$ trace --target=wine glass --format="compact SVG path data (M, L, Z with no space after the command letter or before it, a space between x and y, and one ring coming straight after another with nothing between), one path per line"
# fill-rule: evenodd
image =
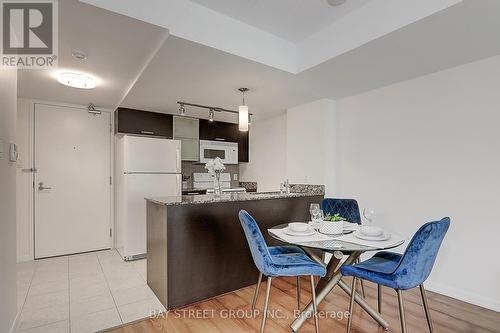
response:
M320 204L316 203L311 203L310 205L310 209L311 221L314 221L314 216L316 213L317 215L320 210Z
M374 220L375 220L376 216L376 214L374 210L365 208L363 210L363 214L364 218L368 221L367 225L372 225Z

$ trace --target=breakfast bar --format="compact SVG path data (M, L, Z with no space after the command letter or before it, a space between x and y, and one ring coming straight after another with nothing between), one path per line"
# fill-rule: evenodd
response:
M299 189L299 193L237 193L217 195L190 195L178 197L147 198L147 251L148 255L147 274L147 282L158 298L167 309L175 309L251 285L256 283L259 273L255 267L238 216L239 211L243 209L251 213L255 218L269 245L278 244L278 241L269 236L266 230L280 223L309 220L309 207L311 203L318 203L324 198L324 186L311 186Z

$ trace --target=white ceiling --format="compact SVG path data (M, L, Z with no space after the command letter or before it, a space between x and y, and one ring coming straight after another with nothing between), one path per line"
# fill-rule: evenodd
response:
M246 100L256 119L269 117L282 112L287 108L322 98L338 99L481 59L500 54L500 40L497 33L500 29L500 21L497 14L500 10L500 0L468 0L424 19L298 74L292 74L212 48L179 38L170 36L151 62L125 99L122 105L160 112L176 113L178 100L234 109L241 103L241 95L236 89L242 85L252 90L246 95ZM195 116L207 116L206 112L188 108L188 114Z
M211 48L176 37L170 36L138 80L123 102L123 106L146 110L175 113L178 107L176 101L183 101L220 107L235 110L241 104L242 98L241 94L237 89L241 86L247 87L251 90L246 94L246 103L252 106L250 112L260 116L283 110L291 104L297 105L319 96L314 91L314 87L303 86L299 80L292 74ZM206 110L201 111L194 108L188 108L188 114L195 116L207 116ZM216 114L216 118L220 119L221 114ZM227 118L223 120L237 120Z
M151 57L169 33L165 29L73 0L59 1L59 68L52 70L20 70L18 77L18 95L21 97L81 105L92 103L102 108L115 108L122 100ZM73 71L87 73L97 78L97 87L91 90L77 89L64 86L55 81L59 71ZM88 55L88 59L81 61L71 57L72 49L84 50Z
M268 32L292 42L297 43L316 32L338 20L350 12L359 8L371 0L347 0L343 5L337 6L332 6L328 5L326 0L254 0L250 1L246 0L190 0L206 7Z
M130 0L79 0L84 2L166 28L172 35L214 48L270 66L296 74L363 45L403 27L461 2L462 0L351 0L340 8L327 7L322 15L318 15L320 6L327 6L315 0L270 0L232 1L214 0L203 2L208 6L212 6L231 14L223 14L191 0L148 0L146 6L144 1ZM263 26L272 30L278 29L290 36L306 30L310 35L296 43L259 28ZM325 15L330 11L342 17L329 22ZM255 4L251 10L246 11L242 9ZM276 8L276 4L283 4L282 9ZM286 6L299 4L297 8ZM364 4L358 7L360 1Z

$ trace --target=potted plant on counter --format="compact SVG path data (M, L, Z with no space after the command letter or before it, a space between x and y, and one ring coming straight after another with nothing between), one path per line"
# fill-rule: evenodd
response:
M320 232L326 234L342 234L343 232L343 228L344 222L346 219L341 216L338 213L333 215L329 214L325 217L323 222L322 223L320 228Z
M216 195L220 195L221 193L220 174L226 169L225 166L222 161L219 157L216 157L216 158L209 161L205 164L205 169L207 169L209 174L213 175L214 177L214 194Z

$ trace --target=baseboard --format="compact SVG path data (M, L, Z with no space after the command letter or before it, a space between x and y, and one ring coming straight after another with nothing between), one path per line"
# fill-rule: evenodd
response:
M498 300L486 297L483 297L477 294L468 292L463 290L441 284L429 281L425 283L425 288L430 291L444 295L453 298L472 304L486 308L500 313L500 303Z
M14 319L13 323L9 332L10 333L15 333L17 330L17 325L18 319L20 315L20 311L18 311Z

